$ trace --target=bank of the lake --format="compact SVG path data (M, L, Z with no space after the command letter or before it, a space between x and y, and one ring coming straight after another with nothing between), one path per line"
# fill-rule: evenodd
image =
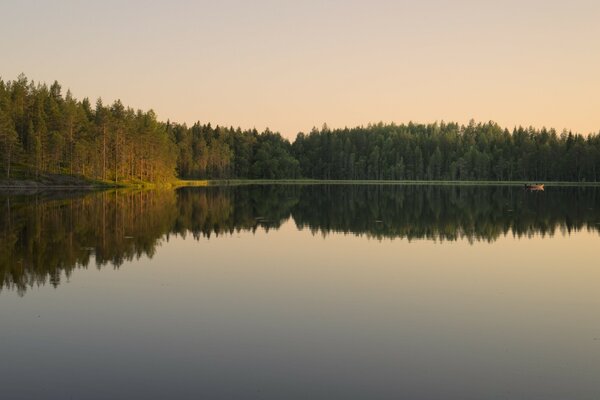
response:
M0 178L0 190L6 191L33 190L62 190L79 189L96 190L120 188L156 189L188 187L224 186L263 185L422 185L445 186L522 186L534 183L530 181L487 181L465 180L329 180L307 179L227 179L205 180L187 180L177 179L161 182L127 181L116 182L97 180L92 180L77 176L56 174L46 174L35 179L31 178L6 180ZM600 186L600 182L574 182L552 181L536 181L535 184L543 184L547 187L552 186L577 187L595 187Z
M23 190L58 190L83 189L96 190L120 188L142 188L146 189L165 188L171 188L181 186L186 186L181 184L179 180L174 179L158 182L154 182L138 180L124 180L115 182L110 180L92 179L77 175L63 174L51 174L45 173L36 177L29 174L18 174L8 179L5 177L0 178L0 190L20 191ZM192 185L197 186L204 186L197 181Z
M523 186L533 183L530 181L487 181L465 180L334 180L300 179L229 179L227 180L179 180L175 182L175 187L202 186L217 186L266 185L292 185L296 184L301 185L403 185L468 186ZM552 181L536 181L535 184L542 184L546 186L562 186L575 187L580 186L593 187L600 186L600 182L574 182Z

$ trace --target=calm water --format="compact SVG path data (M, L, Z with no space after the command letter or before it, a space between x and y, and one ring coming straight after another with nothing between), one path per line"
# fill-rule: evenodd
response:
M600 390L600 188L548 188L544 193L531 193L515 187L352 186L279 186L193 188L161 192L51 193L0 197L0 378L2 399L335 399L599 399Z

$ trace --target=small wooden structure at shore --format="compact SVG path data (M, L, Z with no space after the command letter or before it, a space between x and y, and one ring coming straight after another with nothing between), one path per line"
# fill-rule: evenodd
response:
M533 191L544 191L544 184L525 184L524 187L526 190Z

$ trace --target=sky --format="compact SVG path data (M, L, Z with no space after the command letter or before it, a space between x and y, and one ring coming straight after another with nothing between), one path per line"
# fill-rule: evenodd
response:
M290 138L326 123L333 128L383 122L482 121L493 121L510 128L517 125L566 129L585 134L600 131L600 2L596 0L412 1L333 1L235 0L207 1L129 1L3 0L1 5L0 44L0 78L14 80L21 73L37 82L59 81L65 90L69 87L77 99L102 97L105 103L119 99L132 108L153 109L161 119L191 124L198 121L221 125L275 130Z

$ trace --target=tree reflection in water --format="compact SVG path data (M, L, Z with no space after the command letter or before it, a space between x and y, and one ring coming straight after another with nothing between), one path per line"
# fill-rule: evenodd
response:
M544 236L581 230L600 231L600 189L591 187L583 188L550 187L543 193L530 193L518 187L500 186L421 186L399 185L252 185L231 187L184 188L174 191L110 191L86 194L42 194L15 196L3 195L4 210L0 215L0 288L11 288L23 294L28 287L49 283L57 287L63 274L68 278L75 268L87 267L92 263L98 268L109 264L117 268L126 261L155 254L158 245L173 235L211 238L236 232L277 229L291 217L298 228L325 235L331 232L343 232L378 239L424 239L440 241L466 240L491 242L502 236L529 237L536 234Z

